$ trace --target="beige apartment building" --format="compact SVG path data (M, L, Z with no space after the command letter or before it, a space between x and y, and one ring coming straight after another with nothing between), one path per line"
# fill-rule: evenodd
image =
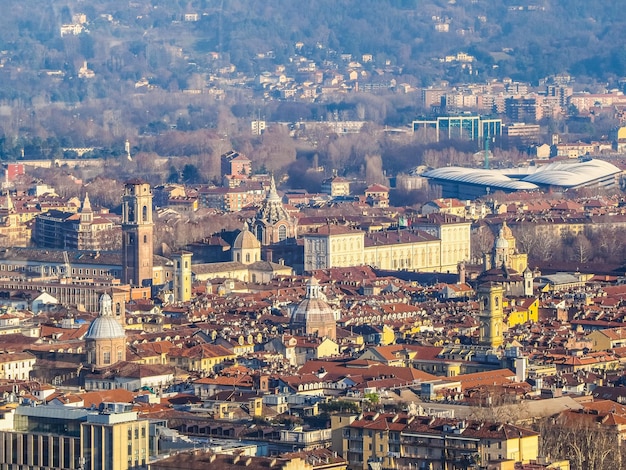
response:
M456 272L458 263L469 258L470 250L470 221L461 222L436 230L437 236L423 230L408 229L373 232L366 232L344 226L332 225L323 226L303 235L304 243L304 271L329 268L367 265L386 270L401 270L435 272L447 271Z

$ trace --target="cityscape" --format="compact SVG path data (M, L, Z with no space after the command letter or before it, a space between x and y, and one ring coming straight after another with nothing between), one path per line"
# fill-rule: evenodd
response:
M590 11L586 2L550 0L496 6L491 0L373 2L313 2L301 12L288 1L240 2L236 0L59 2L11 1L0 42L0 466L8 470L164 470L168 469L387 470L597 470L626 468L626 94L626 54L614 44L620 24L611 5ZM567 14L572 25L589 25L588 33L564 30L557 17ZM523 33L555 25L532 41Z

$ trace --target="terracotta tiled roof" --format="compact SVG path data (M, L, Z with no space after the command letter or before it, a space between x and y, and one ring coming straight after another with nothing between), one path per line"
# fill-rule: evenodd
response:
M116 389L88 392L77 394L77 396L83 399L85 408L95 407L96 409L102 402L132 403L134 397L133 393L127 390L126 389Z

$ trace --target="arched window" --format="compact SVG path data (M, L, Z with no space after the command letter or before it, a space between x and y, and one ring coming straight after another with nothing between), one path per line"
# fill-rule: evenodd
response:
M246 253L246 262L249 263L250 261L250 254L248 253Z
M148 207L144 205L142 208L142 218L141 222L147 222L148 220Z
M287 237L287 227L284 225L280 225L279 228L278 233L278 237L279 241L285 240Z

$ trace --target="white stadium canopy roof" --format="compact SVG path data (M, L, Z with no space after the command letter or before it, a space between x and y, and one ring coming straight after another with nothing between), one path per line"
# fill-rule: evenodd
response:
M529 190L535 190L542 186L557 186L569 188L584 186L622 172L619 168L603 160L591 159L553 162L545 165L519 167L507 169L497 169L493 170L458 167L445 167L427 171L423 173L423 177L461 183L505 189L510 191Z

